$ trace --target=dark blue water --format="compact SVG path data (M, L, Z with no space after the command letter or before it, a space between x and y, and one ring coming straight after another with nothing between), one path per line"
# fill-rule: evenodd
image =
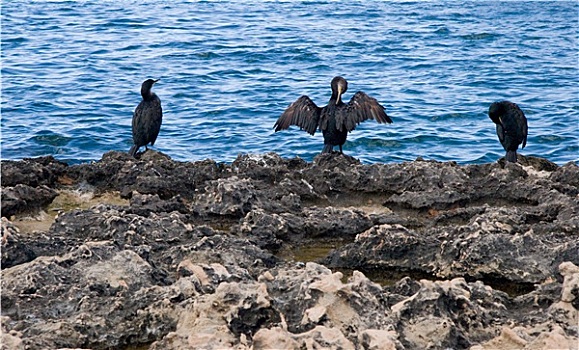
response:
M133 110L140 100L140 83L147 78L162 79L154 88L164 104L164 121L155 148L178 160L198 160L208 158L229 162L240 153L264 153L272 150L286 157L299 156L309 160L322 150L322 134L311 136L297 128L273 134L272 126L283 110L303 93L309 95L320 107L326 104L330 95L329 82L337 74L350 81L346 101L359 89L379 99L395 123L386 126L368 120L351 133L343 151L366 162L398 162L423 158L464 163L493 162L504 154L487 113L491 101L507 99L519 104L527 116L529 125L528 145L521 154L541 156L560 164L579 159L578 2L385 2L363 1L337 2L323 1L289 2L91 1L23 1L2 2L2 85L1 124L2 160L47 155L75 163L98 159L108 150L128 150L131 145L131 121Z

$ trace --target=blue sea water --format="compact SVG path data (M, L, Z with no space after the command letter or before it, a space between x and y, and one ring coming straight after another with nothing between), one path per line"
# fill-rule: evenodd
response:
M3 1L1 11L2 96L1 101L1 159L13 159L49 155L73 163L97 160L108 150L128 150L132 144L131 121L133 111L140 100L140 84L147 78L161 79L154 90L162 100L164 111L163 126L154 148L182 161L212 159L229 163L240 153L262 153L273 151L285 157L299 156L310 161L323 147L322 133L312 136L296 128L274 134L272 126L286 107L304 93L322 107L330 97L330 80L336 75L342 75L350 82L345 101L360 89L380 100L395 123L386 126L369 120L350 133L343 151L367 163L409 161L419 157L444 161L454 160L462 164L492 162L505 155L487 113L490 102L507 99L519 104L529 120L529 138L523 154L544 157L559 164L579 160L579 96L578 37L579 1L476 1L456 2L388 1L183 1L15 1Z

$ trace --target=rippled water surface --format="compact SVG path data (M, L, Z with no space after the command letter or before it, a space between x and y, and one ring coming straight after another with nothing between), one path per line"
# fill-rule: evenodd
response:
M366 121L350 134L343 151L366 162L397 162L423 158L464 163L493 162L504 154L487 113L490 102L507 99L519 104L529 119L528 146L520 153L545 157L559 164L579 159L578 2L389 2L357 1L253 2L241 1L197 2L183 1L26 1L2 2L2 119L1 124L2 160L47 155L75 163L98 159L108 150L128 150L131 145L131 113L140 100L140 83L147 78L161 79L154 89L163 102L164 114L162 129L154 148L182 161L210 158L230 163L239 153L262 153L274 151L286 157L297 156L310 160L323 149L322 133L312 136L296 128L274 134L272 126L283 110L303 93L323 107L330 97L329 81L338 74L350 81L346 101L360 89L380 100L395 123L388 126Z

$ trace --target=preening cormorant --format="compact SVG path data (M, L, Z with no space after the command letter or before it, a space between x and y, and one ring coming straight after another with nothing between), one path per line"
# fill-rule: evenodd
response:
M129 154L134 157L140 147L145 146L147 150L147 144L155 145L154 144L159 133L162 122L162 112L161 101L157 95L151 91L152 87L158 80L148 79L142 83L141 89L142 101L139 103L134 112L132 122L132 131L134 144L129 151Z
M335 76L331 82L332 95L327 106L319 108L308 96L303 95L289 106L278 119L274 126L275 132L287 129L293 124L313 135L318 128L322 131L324 138L324 147L321 153L331 153L334 146L338 146L342 154L342 146L346 140L348 132L352 131L360 123L371 118L380 123L393 123L386 113L383 106L379 104L377 100L361 91L356 92L348 103L343 103L340 96L347 91L348 83L343 77Z
M518 106L518 105L509 101L499 101L491 104L488 114L490 118L496 125L496 132L501 143L506 152L506 161L517 163L517 155L516 151L522 142L522 148L524 148L526 144L528 131L527 120L523 112Z

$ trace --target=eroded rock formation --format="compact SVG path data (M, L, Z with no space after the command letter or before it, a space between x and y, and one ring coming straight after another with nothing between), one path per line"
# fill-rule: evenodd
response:
M419 160L410 163L365 165L346 155L322 154L310 164L298 158L285 160L274 154L240 156L230 165L211 161L177 162L162 154L150 150L137 160L121 152L109 152L98 162L69 166L50 157L2 162L2 349L119 348L146 344L150 349L274 349L513 349L576 349L579 329L579 167L572 162L561 167L542 159L520 156L520 164L502 163L467 165Z

